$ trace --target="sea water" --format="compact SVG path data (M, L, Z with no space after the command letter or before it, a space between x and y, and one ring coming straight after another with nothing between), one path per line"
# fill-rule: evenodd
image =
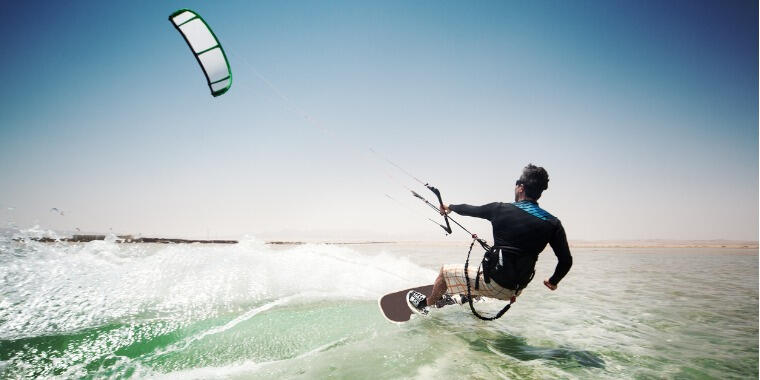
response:
M486 323L473 317L466 306L450 306L398 326L383 319L376 300L385 293L432 282L441 263L463 263L469 243L455 244L296 245L275 247L248 236L235 245L202 245L120 244L111 239L86 243L36 243L18 232L0 237L0 378L58 377L63 378L140 377L178 379L364 378L477 379L510 378L547 379L752 378L758 375L758 249L574 249L574 267L554 293L540 283L552 273L556 260L549 248L539 258L536 277L509 312L500 320ZM475 304L483 313L498 311L504 303L492 301Z

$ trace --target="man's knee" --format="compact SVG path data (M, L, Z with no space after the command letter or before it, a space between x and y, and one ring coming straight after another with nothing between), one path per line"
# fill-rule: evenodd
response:
M436 283L440 283L444 285L446 284L444 273L444 269L443 266L442 266L439 272L439 274L436 280Z

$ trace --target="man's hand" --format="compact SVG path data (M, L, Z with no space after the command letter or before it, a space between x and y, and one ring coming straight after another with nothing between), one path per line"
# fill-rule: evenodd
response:
M440 209L440 214L442 215L446 215L450 213L451 211L449 208L450 205L442 205L438 208Z
M553 291L557 289L557 285L551 284L548 279L546 280L543 281L543 282L546 287Z

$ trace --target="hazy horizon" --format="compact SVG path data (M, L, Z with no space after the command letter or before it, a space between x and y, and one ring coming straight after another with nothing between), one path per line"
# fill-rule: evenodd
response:
M555 3L480 2L472 3L232 2L132 2L126 8L89 0L69 4L33 1L0 4L0 10L11 22L0 25L0 40L6 48L0 111L0 223L5 227L125 233L158 236L219 238L249 235L269 239L304 239L319 235L329 239L434 240L468 239L460 230L451 239L425 218L440 218L408 193L404 185L434 201L434 195L409 177L370 152L371 148L442 191L445 203L511 202L515 178L529 161L547 168L550 185L538 203L562 221L570 240L758 240L758 4L717 2ZM198 11L211 26L229 55L234 82L228 94L212 99L196 60L166 17L182 6ZM491 239L489 222L453 216L471 230Z

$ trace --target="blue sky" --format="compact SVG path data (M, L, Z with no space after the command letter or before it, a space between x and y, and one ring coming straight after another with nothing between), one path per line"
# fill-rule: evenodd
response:
M368 153L371 146L415 175L440 187L448 202L477 204L511 200L514 180L529 161L546 167L552 180L540 204L562 220L571 239L758 239L758 11L756 2L404 2L132 2L122 5L103 2L52 3L35 1L0 4L9 22L0 25L0 39L4 47L0 118L0 219L23 227L33 225L62 230L113 231L149 235L233 237L248 234L269 238L385 238L439 239L441 234L421 217L430 214L385 173L413 187L415 182ZM229 55L234 79L231 91L212 99L190 50L166 18L177 8L195 9L212 27ZM461 219L482 234L489 230L486 222ZM414 214L385 198L387 193L407 205ZM48 211L52 206L65 210L64 217ZM281 98L257 73L288 99Z

